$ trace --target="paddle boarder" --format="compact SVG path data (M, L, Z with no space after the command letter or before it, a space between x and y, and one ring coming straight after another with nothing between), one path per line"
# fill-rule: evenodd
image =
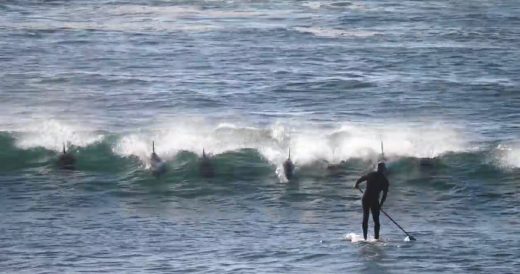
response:
M380 210L384 202L385 202L389 186L389 182L384 174L386 167L384 162L378 162L377 171L371 172L358 179L355 185L355 188L359 188L359 184L366 181L366 189L364 192L362 200L363 210L363 223L362 221L363 235L365 240L367 239L369 211L372 211L372 216L374 223L374 238L379 239L380 224L379 219ZM382 190L383 194L380 202L379 197Z

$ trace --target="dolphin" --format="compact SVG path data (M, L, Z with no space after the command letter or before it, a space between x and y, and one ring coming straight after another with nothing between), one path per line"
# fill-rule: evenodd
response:
M152 145L152 153L150 157L150 159L152 174L156 176L160 176L162 174L166 171L166 166L164 161L156 154L155 149L155 145L153 140Z
M429 158L427 157L420 157L422 158L418 158L418 163L420 167L430 168L434 167L438 164L439 160L438 157Z
M347 162L344 160L342 160L338 163L331 163L327 165L327 170L334 172L335 172L343 170Z
M69 152L66 150L66 146L67 145L63 144L63 148L62 153L59 157L58 160L58 164L60 168L65 169L74 169L75 167L76 158Z
M290 151L290 147L289 149L289 153L288 157L284 163L283 162L283 167L285 176L289 181L293 176L295 167L291 159Z
M342 170L345 166L347 162L345 161L347 160L342 160L338 163L329 163L327 160L327 170L331 171L332 172L338 172ZM334 157L335 152L334 148L332 152L333 154L333 159Z
M203 177L207 177L207 178L215 176L214 175L214 169L212 164L211 159L205 152L205 149L203 148L202 158L200 160L199 167L200 173Z

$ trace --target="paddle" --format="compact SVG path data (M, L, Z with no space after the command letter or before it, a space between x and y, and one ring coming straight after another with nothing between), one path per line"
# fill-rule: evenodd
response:
M386 161L384 153L383 142L381 139L381 151L382 161Z
M417 239L411 235L407 232L392 218L382 209L379 210L386 215L395 225L399 228L408 236L409 240L414 241ZM363 192L359 187L358 189L362 194Z

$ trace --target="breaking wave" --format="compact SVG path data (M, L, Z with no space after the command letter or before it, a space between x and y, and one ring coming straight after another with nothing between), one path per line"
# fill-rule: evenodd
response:
M512 146L500 146L489 153L489 149L475 147L473 140L455 128L440 124L421 126L398 124L380 126L376 125L359 125L351 123L343 123L333 127L304 123L273 123L263 127L231 123L215 123L201 119L185 119L162 125L152 129L123 133L112 133L69 125L55 120L50 120L29 126L22 130L5 132L0 133L0 162L3 170L20 169L37 166L46 166L53 163L65 144L78 158L78 169L101 171L123 170L127 168L138 169L149 169L149 157L152 151L152 140L156 145L156 152L169 164L180 169L185 167L194 170L203 150L211 154L216 165L225 163L228 167L249 165L256 166L272 175L279 171L290 150L291 157L298 169L326 168L330 164L338 164L347 161L360 161L372 164L380 158L382 141L384 145L384 155L389 162L401 162L407 159L440 159L459 154L468 154L485 159L489 155L498 155L498 161L491 161L501 167L515 168L520 167L520 148Z

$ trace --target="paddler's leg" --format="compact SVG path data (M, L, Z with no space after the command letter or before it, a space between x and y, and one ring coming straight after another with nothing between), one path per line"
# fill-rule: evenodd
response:
M362 200L363 210L363 220L362 224L363 232L364 239L367 240L368 225L369 213L370 206L368 202L364 199Z
M372 217L373 217L374 225L374 232L375 236L374 237L375 239L379 239L380 225L379 219L380 211L379 203L376 199L371 205Z

